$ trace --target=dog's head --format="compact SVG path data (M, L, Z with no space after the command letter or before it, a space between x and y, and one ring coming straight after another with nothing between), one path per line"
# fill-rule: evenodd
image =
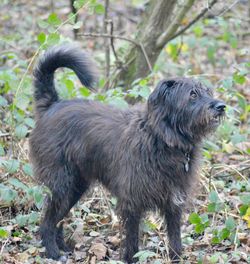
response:
M148 111L149 121L155 132L158 133L169 146L178 146L182 147L199 141L208 134L216 129L225 113L225 109L226 105L223 102L213 98L212 90L193 79L185 78L177 78L169 80L164 80L159 83L148 99Z

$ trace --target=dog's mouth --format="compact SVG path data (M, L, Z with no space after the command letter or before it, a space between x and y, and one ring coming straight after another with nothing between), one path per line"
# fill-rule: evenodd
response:
M213 115L211 120L215 125L220 124L224 116L224 114L217 113Z

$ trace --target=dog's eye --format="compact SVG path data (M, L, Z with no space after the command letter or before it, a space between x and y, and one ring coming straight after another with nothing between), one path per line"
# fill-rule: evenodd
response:
M197 93L196 93L193 91L190 92L190 96L192 99L196 99L197 97Z

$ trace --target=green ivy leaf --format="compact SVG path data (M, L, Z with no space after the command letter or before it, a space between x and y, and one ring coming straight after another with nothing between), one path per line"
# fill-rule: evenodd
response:
M34 200L36 205L38 209L42 209L41 208L43 204L43 195L41 191L41 189L39 193L39 191L34 193Z
M15 135L20 139L25 138L25 137L27 134L28 130L27 126L26 126L22 124L20 125L18 125L15 129Z
M10 184L19 189L21 189L25 191L29 190L28 189L28 187L18 179L16 178L9 178L8 181Z
M76 15L74 13L70 13L68 16L68 20L70 24L74 24L76 19Z
M215 56L216 50L215 46L210 46L212 45L208 46L207 51L207 56L209 60L210 60L213 64L215 60Z
M214 264L219 263L220 258L220 254L216 253L217 254L212 255L209 260L209 263ZM220 243L218 242L214 244Z
M196 224L195 229L195 231L198 235L199 234L203 233L205 229L205 225L201 224Z
M243 203L244 204L246 205L250 205L250 194L244 194L246 195L242 195L241 194L240 199Z
M201 223L201 219L199 215L197 213L194 213L190 214L189 218L189 222L192 224L200 224Z
M209 224L209 219L207 214L205 213L201 215L200 216L202 224L207 225Z
M240 213L240 216L244 216L245 215L247 211L249 206L245 204L243 205L241 205L239 209Z
M7 186L6 185L0 184L0 199L3 201L8 202L8 203L12 201L17 197L17 193L16 191L11 189Z
M26 174L32 177L33 175L33 173L31 165L29 163L25 163L27 164L24 164L22 168L25 174Z
M24 215L18 214L20 215L17 215L15 219L17 224L21 227L25 226L28 222L29 216L30 215Z
M238 39L236 37L232 36L231 35L229 42L232 48L235 48L233 49L237 48L238 44Z
M203 28L200 26L195 26L193 29L194 34L195 32L195 36L199 38L200 37L202 37L203 33Z
M5 107L9 104L8 103L7 101L4 97L0 95L0 106Z
M61 24L61 21L58 17L56 13L51 13L48 18L47 20L48 24L53 26L57 26Z
M0 238L3 239L7 238L9 235L9 233L5 230L1 228L0 229Z
M150 87L145 86L139 89L139 95L145 99L147 99L151 92L149 88Z
M236 83L241 84L241 85L245 83L246 79L245 76L238 73L234 73L233 75L233 79L235 82Z
M4 156L5 155L4 146L3 148L2 144L0 144L0 156Z
M134 256L135 258L139 258L139 261L142 262L146 261L148 258L155 257L156 255L156 253L148 250L144 250L146 251L141 251L137 252Z
M231 231L234 230L235 226L235 222L233 218L234 217L229 216L227 220L225 222L226 228Z
M246 99L242 94L238 93L236 95L238 99L238 103L240 107L244 110L245 110L248 104L247 103Z
M85 87L81 87L79 90L82 96L87 97L91 94L90 90Z
M35 123L34 119L30 118L25 118L24 121L25 124L31 128L34 128L35 127Z
M75 0L73 4L76 9L81 9L79 8L83 7L84 3L85 5L86 0L76 0L76 2Z
M54 45L58 44L60 40L60 35L57 33L50 33L47 38L47 44L51 46Z
M38 222L39 218L39 213L37 212L33 212L28 215L29 216L28 219L28 223L31 224L36 224Z
M107 101L110 104L116 106L120 108L126 108L128 107L128 103L121 97L110 97L112 98L108 98Z
M41 44L45 43L46 39L46 34L43 32L39 33L39 35L37 37L38 42Z
M220 243L220 241L219 237L216 236L212 238L211 242L212 244L216 244Z
M233 85L233 81L232 77L230 77L228 78L223 80L222 82L222 86L226 89L231 89Z
M209 198L210 202L215 203L217 203L219 199L218 195L216 191L211 191L209 194Z
M15 101L15 103L16 107L17 107L22 110L25 111L29 104L30 100L31 99L27 96L21 93L19 93L16 98Z
M221 239L223 240L229 237L230 236L230 232L227 228L223 228L220 233L221 234L219 234Z
M19 166L19 164L20 164L18 160L12 159L9 160L4 162L3 164L7 172L12 174L16 172L18 170Z
M105 11L105 9L103 5L101 4L96 4L96 5L94 9L95 13L98 14L103 14Z
M40 19L39 18L37 22L39 27L43 29L47 28L49 25L46 21Z
M65 81L64 82L69 92L72 92L74 88L74 85L73 81L72 81L69 79L65 79Z

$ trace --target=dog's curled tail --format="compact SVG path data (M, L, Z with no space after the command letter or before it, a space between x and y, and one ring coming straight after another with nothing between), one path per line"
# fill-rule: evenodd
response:
M96 77L97 75L92 62L86 53L80 50L77 46L73 45L64 44L50 48L40 59L33 73L34 77L34 95L36 110L39 116L50 107L50 105L57 101L58 101L58 95L54 83L54 73L58 68L63 67L69 68L73 70L76 74L80 80L82 84L92 90L95 84L97 79Z

